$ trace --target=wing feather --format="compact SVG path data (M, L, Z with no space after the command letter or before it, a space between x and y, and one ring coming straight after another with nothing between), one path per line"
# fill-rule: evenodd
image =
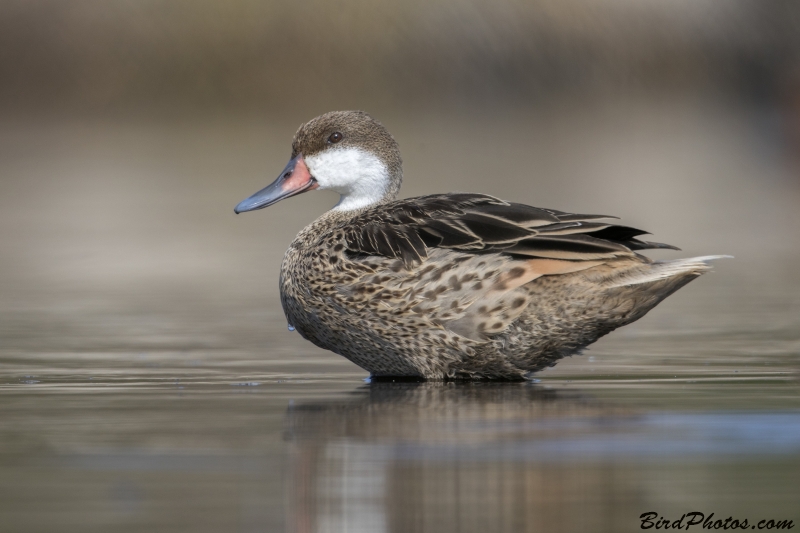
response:
M648 233L642 230L597 220L615 218L602 215L583 215L507 202L488 195L465 193L451 193L418 197L379 205L363 212L344 225L346 245L351 252L400 259L407 268L424 260L432 248L444 248L476 253L491 252L523 257L583 261L588 261L625 255L633 255L634 251L655 248L675 248L669 245L644 241L635 238Z

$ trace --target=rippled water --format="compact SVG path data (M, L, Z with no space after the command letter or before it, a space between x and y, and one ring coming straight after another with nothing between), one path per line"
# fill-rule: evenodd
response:
M716 272L688 285L637 324L619 330L587 351L537 375L537 382L518 384L366 383L365 373L338 356L318 350L287 329L274 288L281 254L295 232L331 202L327 197L292 200L251 217L233 217L232 207L282 168L290 125L216 125L212 128L75 126L2 130L5 152L0 215L4 253L0 258L0 526L2 531L178 531L405 532L638 531L640 514L653 511L672 520L695 510L718 518L800 520L800 276L797 269L797 187L768 161L748 166L736 160L738 136L724 117L697 133L693 109L682 116L669 109L660 122L649 115L628 125L631 139L651 135L662 148L631 159L626 142L602 148L606 163L579 150L573 158L552 157L604 177L604 187L570 185L565 168L549 167L556 177L536 187L543 206L620 214L689 249L684 254L732 253L737 259L718 262ZM412 176L443 157L473 172L463 179L455 167L435 184L409 179L412 194L463 187L537 203L524 182L486 183L473 179L483 166L524 164L488 158L508 147L503 125L482 122L498 139L459 160L454 146L429 147L447 133L432 126L411 138L412 125L396 119ZM678 166L707 169L710 183L681 185ZM617 160L641 181L612 184ZM634 199L656 190L661 201L645 205L621 199L621 190ZM674 172L679 188L674 199L658 173ZM545 122L540 140L572 136ZM668 154L683 153L667 140L690 150L685 162ZM603 120L599 119L595 138L603 138ZM690 189L700 197L678 201ZM531 169L507 168L504 176ZM537 154L547 163L547 147Z

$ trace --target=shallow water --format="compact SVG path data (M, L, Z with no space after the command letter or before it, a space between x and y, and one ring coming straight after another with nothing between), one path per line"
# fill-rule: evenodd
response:
M800 521L800 275L797 268L798 183L769 156L753 148L747 119L691 109L584 115L569 129L562 116L453 122L392 117L408 164L409 195L457 188L482 191L550 207L615 213L686 249L682 256L727 253L737 256L674 295L645 318L522 384L365 383L366 373L337 356L315 348L287 329L274 288L281 254L297 230L330 204L331 197L295 199L247 218L231 215L234 203L263 186L282 165L295 120L264 126L245 121L207 125L52 124L4 127L0 213L4 253L0 258L0 513L2 531L184 531L401 532L638 531L640 514L653 511L674 521L690 511L756 523L763 519ZM517 179L487 183L476 178L499 166L499 175L512 176L531 171L526 161L489 156L515 150L515 141L537 153L536 188ZM439 141L479 123L490 139L471 153ZM534 122L531 148L515 134ZM435 170L433 183L414 178L425 167ZM685 169L704 173L701 183Z
M711 354L723 341L697 338L693 355L710 362L715 369L690 369L679 363L623 366L626 357L595 350L567 369L556 368L543 373L540 382L523 384L363 383L363 374L335 360L320 360L301 371L287 372L280 361L242 361L241 354L135 353L54 354L35 358L2 357L0 384L3 408L0 436L0 506L7 531L636 531L640 513L655 511L673 519L694 511L749 520L798 518L800 462L800 393L796 384L797 353L778 355L766 370L755 366L749 356ZM664 349L671 339L651 336L647 342ZM86 366L103 369L86 373Z
M532 383L366 383L363 372L338 357L318 351L281 326L268 327L266 347L230 349L219 332L191 343L176 333L142 339L141 324L129 317L93 321L77 313L89 325L62 323L60 342L24 328L0 357L0 510L6 531L511 531L637 531L641 513L656 512L673 520L690 511L748 521L798 519L800 464L800 332L796 296L785 293L741 303L737 312L713 315L703 311L721 304L729 290L720 275L688 285L686 294L638 325L618 331L588 351L543 372ZM117 331L117 346L99 325L110 322ZM85 345L80 351L69 346L80 341L62 332L78 332ZM281 316L258 315L274 325Z

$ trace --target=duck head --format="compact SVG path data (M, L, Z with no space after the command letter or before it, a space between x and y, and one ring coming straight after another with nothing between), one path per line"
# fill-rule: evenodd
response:
M357 210L395 198L402 182L402 163L397 143L382 124L363 111L340 111L326 113L300 126L293 139L291 159L278 178L271 184L238 204L235 209L236 213L261 209L289 197L311 190L333 190L340 194L340 199L333 210L344 211Z

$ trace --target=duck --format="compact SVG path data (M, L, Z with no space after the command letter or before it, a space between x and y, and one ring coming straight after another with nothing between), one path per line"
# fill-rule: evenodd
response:
M678 247L639 239L648 232L612 222L617 217L578 214L502 200L488 194L456 192L397 199L404 173L398 143L381 123L364 111L336 111L323 114L301 125L293 137L291 159L275 181L236 205L236 214L261 209L308 191L331 190L341 195L335 206L299 232L283 257L279 278L280 300L290 328L320 348L339 354L370 373L371 379L402 378L429 380L525 380L567 356L578 354L599 338L644 316L665 298L710 269L710 261L724 256L709 256L656 262L639 251Z

